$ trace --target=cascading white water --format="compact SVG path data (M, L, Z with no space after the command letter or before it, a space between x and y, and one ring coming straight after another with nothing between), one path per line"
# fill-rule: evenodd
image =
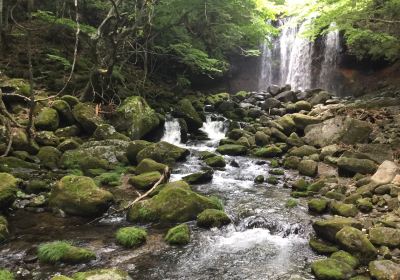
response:
M168 142L175 145L179 145L181 142L181 130L180 125L178 120L174 118L168 118L166 122L165 123L164 130L164 134L161 140L162 141Z
M336 67L338 54L340 50L340 39L338 31L331 31L325 36L322 47L323 53L323 59L317 62L318 55L314 55L316 44L303 37L302 35L310 21L307 20L300 24L293 24L291 19L281 19L278 24L281 29L281 34L273 41L271 45L265 44L262 46L263 51L259 83L259 91L266 90L268 86L273 84L281 86L289 83L293 89L298 89L302 90L314 87L320 87L329 90L334 91L333 80L333 72ZM319 76L313 77L313 70L313 66L320 70L314 72L320 72Z
M225 137L226 130L226 126L224 121L222 120L214 120L213 121L212 116L208 115L206 118L206 122L204 122L202 127L201 130L207 134L211 142L215 142L220 140Z

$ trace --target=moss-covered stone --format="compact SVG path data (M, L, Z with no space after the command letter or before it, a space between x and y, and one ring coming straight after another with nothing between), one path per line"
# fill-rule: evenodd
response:
M317 175L318 171L318 163L312 160L301 160L297 168L298 169L300 174L307 176L313 177Z
M378 261L373 261L369 263L369 270L372 277L377 280L387 280L400 279L400 265L389 260L376 260Z
M38 194L42 192L46 192L50 191L51 187L49 183L45 180L39 179L32 179L27 183L25 191L28 193L31 193Z
M159 181L162 175L157 171L152 171L154 172L143 173L139 175L130 177L129 179L129 183L133 185L136 188L142 190L147 190L151 188L157 181Z
M325 180L323 179L319 179L321 180L318 180L314 182L308 186L307 190L313 192L319 192L324 186L325 188Z
M116 236L117 243L127 248L132 248L137 247L141 245L146 242L147 237L147 233L145 229L134 227L124 227L126 228L121 228L117 231Z
M230 219L224 211L216 209L206 209L197 216L197 225L203 227L209 228L214 227L220 227L228 224L232 221Z
M369 240L374 244L379 246L398 247L400 246L400 229L393 228L387 227L374 227L369 230Z
M345 174L353 175L357 173L364 174L373 174L377 169L377 164L371 160L367 159L360 159L354 158L340 157L337 163L339 170L340 173Z
M13 138L12 147L16 150L26 151L32 154L36 154L38 152L39 148L38 144L33 139L29 139L25 129L23 128L14 128L12 134L13 134Z
M39 170L39 165L38 165L34 163L28 162L15 157L0 157L0 171L5 172L11 172L17 170L21 170L22 172L25 168L25 172L27 170Z
M52 190L49 200L50 206L59 208L68 214L82 216L94 216L102 214L108 207L113 200L113 197L111 193L97 187L95 183L92 179L87 177L70 175L62 178Z
M48 107L44 107L39 113L36 117L35 120L35 126L38 130L42 130L55 131L59 126L59 116L56 110L53 109Z
M57 146L57 149L62 152L78 149L80 146L80 144L74 139L67 139L65 140Z
M117 269L98 269L96 270L92 270L85 272L80 272L76 273L71 277L75 280L131 280L131 277L129 277L128 273L121 271Z
M75 120L73 115L72 113L71 106L66 101L62 100L57 100L52 103L51 107L57 111L60 119L60 122L64 124L65 125L69 125L73 124Z
M373 207L373 205L370 199L366 198L361 198L356 200L356 205L359 210L364 213L368 213L372 211Z
M79 104L79 99L77 97L69 95L65 95L61 97L61 100L66 101L72 109L75 105Z
M126 151L127 157L130 163L135 165L138 163L136 157L137 159L137 154L146 147L152 144L153 143L143 140L135 140L130 142L127 148L127 153Z
M168 243L172 245L185 245L189 243L190 241L190 231L188 225L184 224L182 224L168 230L168 232L165 237L165 241Z
M342 262L346 263L352 267L354 269L356 269L360 264L359 260L355 257L349 253L345 251L339 250L341 251L334 252L331 256L330 258L335 259Z
M358 214L358 210L356 206L352 204L348 204L340 202L335 202L337 201L330 203L330 207L333 214L336 214L345 217L354 217Z
M81 133L81 129L76 125L72 125L70 126L69 126L57 129L54 133L56 136L61 137L73 137L77 136Z
M138 153L136 158L138 163L142 161L142 160L147 158L152 159L160 163L169 164L186 159L186 157L190 154L189 150L176 146L167 142L162 141L162 142L155 143L147 146Z
M113 119L113 123L116 129L121 132L125 132L132 140L136 140L140 139L157 128L160 124L160 120L157 115L155 111L151 108L143 98L138 96L131 96L126 99L117 110L115 119Z
M15 177L10 174L6 173L0 173L0 210L3 210L8 208L13 203L16 198L16 194L18 190L18 181Z
M283 152L280 148L274 145L271 145L266 147L257 149L255 150L254 155L258 157L269 158L275 157L281 155Z
M195 109L189 99L184 98L178 102L178 107L175 113L179 117L183 118L188 126L188 130L190 131L194 131L202 127L203 122L200 116Z
M279 184L279 178L278 178L274 176L271 176L267 178L266 181L267 183L271 185L275 185Z
M173 223L180 223L189 221L195 219L199 213L207 209L219 209L220 205L216 201L191 191L189 186L185 183L188 187L175 186L165 187L160 190L158 194L147 200L135 204L128 212L127 219L132 222L150 222Z
M73 246L71 243L64 241L54 241L56 242L45 243L40 245L37 252L39 260L44 263L48 263L53 264L62 262L72 264L83 263L88 262L96 258L96 255L92 252L86 249Z
M254 180L254 182L258 184L262 184L265 180L264 176L262 175L258 175Z
M296 130L296 126L294 121L293 120L290 115L286 115L276 120L276 123L278 123L278 125L282 127L283 132L287 135L289 135Z
M377 255L377 251L373 244L368 240L367 236L358 229L350 226L346 226L336 233L336 239L342 248L351 253L357 257L361 262L361 263L365 264L372 260L374 260Z
M328 201L324 199L320 199L314 198L316 199L311 199L308 203L308 207L309 211L320 214L325 213L326 210L328 205Z
M314 154L318 154L318 149L315 148L315 147L307 145L302 145L304 146L293 148L294 149L290 150L289 155L299 157L309 156Z
M215 168L224 168L226 165L226 163L223 157L221 156L215 156L208 158L203 161L209 166Z
M339 251L339 249L336 245L320 240L313 238L311 238L309 242L310 247L316 252L320 254L329 255L335 252Z
M345 263L331 258L319 260L312 263L311 268L313 272L317 279L322 280L341 280L348 279L352 276L354 272L351 266Z
M203 184L207 183L211 181L213 177L213 171L212 169L208 169L206 170L188 175L182 178L185 181L189 184L193 185L196 184Z
M51 146L44 146L46 147L41 147L37 155L40 161L41 165L49 169L57 169L59 165L59 161L61 157L62 153L56 148Z
M35 140L39 145L44 146L56 146L59 144L60 140L52 131L37 131L35 135Z
M284 175L284 170L280 169L271 169L270 171L269 169L269 174L273 175L282 176Z
M308 102L304 100L300 100L302 101L298 101L294 104L295 106L295 110L298 112L303 110L306 111L310 111L312 109L312 105Z
M229 93L220 93L216 94L208 96L206 100L207 104L215 106L221 103L230 99L230 97Z
M295 199L290 198L290 199L287 200L285 204L285 207L288 208L293 208L297 206L298 205L298 201Z
M94 107L90 104L82 103L78 103L80 104L75 105L73 109L72 110L73 115L75 119L82 127L87 134L91 135L96 129L100 124L104 123L104 121L97 115Z
M50 280L74 280L71 278L66 276L60 275L55 275L57 276L53 276Z
M10 271L6 269L0 269L0 279L5 280L15 280L14 274Z
M248 148L242 145L228 144L220 146L219 146L216 151L224 155L234 155L232 156L244 155L248 152L247 151Z
M102 140L115 139L128 141L131 139L121 133L117 132L115 128L111 125L107 124L101 124L99 125L98 125L92 136L96 140Z
M349 226L354 227L359 229L363 228L360 222L352 218L337 217L333 217L333 218L322 220L318 220L313 223L313 227L318 237L331 242L336 242L336 233L346 226Z
M322 121L321 119L316 117L298 113L294 113L296 114L292 114L291 117L293 120L295 124L297 129L304 130L307 126L320 123Z
M8 226L8 222L5 217L0 215L0 244L6 240L8 238L9 234Z
M145 173L154 172L156 171L162 174L164 173L164 171L167 167L167 165L160 163L157 162L151 159L143 159L136 168L135 171L135 173L140 175L141 174Z
M284 161L284 167L288 169L297 169L299 164L301 160L299 157L291 156L287 157L286 157Z
M305 179L301 178L292 183L292 189L296 191L300 191L300 192L308 190L307 189L309 184L308 183Z

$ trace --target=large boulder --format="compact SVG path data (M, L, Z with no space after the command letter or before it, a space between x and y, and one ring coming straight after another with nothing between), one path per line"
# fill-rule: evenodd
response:
M134 140L128 145L126 154L128 159L130 163L135 165L138 163L136 158L138 153L146 147L152 144L153 143L143 140Z
M10 174L6 173L0 173L0 210L2 210L6 209L13 203L16 198L16 194L18 190L17 185L19 180Z
M377 280L395 280L400 279L400 265L389 260L376 260L378 261L373 261L369 263L369 267L370 273L373 278Z
M371 181L375 182L376 184L381 185L389 184L395 177L398 174L399 170L399 166L395 163L391 161L384 161L379 167L375 174L371 177Z
M167 165L160 163L157 162L151 159L143 159L137 166L135 170L135 173L140 175L140 174L152 172L158 172L162 174L166 168L167 166Z
M190 154L189 150L176 146L167 142L162 141L162 142L155 143L147 146L138 153L136 157L137 162L141 162L143 159L147 158L152 159L158 162L162 163L169 164L173 163L177 161L183 160Z
M153 172L142 173L142 174L130 177L129 182L130 183L136 188L142 190L149 190L155 183L161 179L161 173L157 171L153 171Z
M203 122L200 116L195 109L190 101L190 100L185 98L179 101L177 109L175 112L176 116L184 119L185 120L188 127L189 131L194 131L202 127L203 123Z
M358 229L350 226L346 226L336 233L336 239L342 248L351 253L357 257L362 262L360 263L366 264L370 261L374 260L377 255L377 250L364 233Z
M76 105L75 105L73 109L72 110L73 115L76 121L77 121L87 134L91 135L96 129L98 125L99 125L105 122L96 114L96 111L92 104L80 103Z
M379 246L398 247L400 246L400 229L391 228L387 227L374 227L376 228L371 228L369 231L369 240L374 244Z
M227 144L220 146L219 146L216 151L224 155L232 155L236 156L241 155L245 155L247 152L247 147L241 145L231 144Z
M339 116L334 118L327 120L320 124L310 125L306 127L304 140L310 145L323 147L328 145L340 143L349 144L363 143L367 141L372 131L372 127L369 123L348 117Z
M50 196L49 201L50 206L58 208L71 215L84 216L97 216L102 214L109 206L113 199L113 195L109 192L98 187L92 179L88 177L70 175L62 178L53 189Z
M372 161L368 159L346 158L348 157L346 157L341 156L337 162L337 164L339 168L339 172L346 174L349 173L347 174L353 175L357 173L364 174L371 174L375 172L377 168L377 165Z
M167 223L181 223L196 219L197 215L206 209L219 209L220 205L219 202L196 193L192 191L187 183L182 183L184 186L175 186L174 184L163 188L158 194L147 200L135 204L128 212L127 218L131 222L159 222L164 224Z
M313 272L317 279L322 280L342 280L349 279L354 274L354 270L350 265L346 263L332 258L327 258L329 259L318 260L312 263L311 268Z
M302 160L297 167L298 170L301 175L303 175L313 177L317 175L318 169L318 163L312 160Z
M39 130L55 131L58 128L59 124L59 117L58 112L54 109L48 107L44 107L39 113L36 117L35 120L35 127Z
M283 128L283 132L287 135L290 135L291 133L296 131L296 125L292 118L291 119L290 115L286 115L284 116L279 118L275 121L279 126Z
M116 129L121 132L126 132L129 137L133 140L140 139L157 128L158 128L160 124L160 120L156 113L147 103L142 97L137 96L133 96L126 99L117 110L116 115L113 120L113 123Z
M96 129L93 134L93 138L98 141L105 140L113 139L129 141L131 139L130 138L116 131L116 130L112 125L106 124L100 124Z
M320 123L323 121L321 119L316 117L298 113L296 113L290 115L295 124L297 129L302 130L304 130L307 126Z
M212 227L221 227L230 223L231 221L230 219L224 211L216 209L206 209L197 216L197 225L201 227L211 228Z
M59 165L59 161L62 154L57 148L50 146L43 146L45 147L41 147L37 155L41 163L41 165L49 169L57 169Z
M318 236L323 239L328 241L335 242L336 242L336 233L346 226L349 226L361 229L362 227L361 223L358 221L352 218L336 217L328 219L315 221L313 227L317 235Z

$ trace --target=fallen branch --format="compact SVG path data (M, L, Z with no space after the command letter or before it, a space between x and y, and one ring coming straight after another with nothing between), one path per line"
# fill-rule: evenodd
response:
M93 220L88 223L88 224L92 224L112 215L123 212L127 210L140 201L145 198L157 188L160 184L169 182L168 181L170 176L170 171L168 167L167 166L164 170L163 174L159 180L154 184L152 188L142 195L138 197L133 201L126 206L120 209L115 210Z

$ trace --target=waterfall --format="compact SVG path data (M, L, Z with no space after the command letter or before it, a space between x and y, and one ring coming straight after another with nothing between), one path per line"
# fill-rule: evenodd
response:
M307 27L309 20L304 21L300 24L293 24L291 18L279 20L278 25L281 29L280 36L274 39L272 44L264 44L262 48L262 58L259 82L259 90L262 91L267 89L269 85L275 84L281 86L289 84L296 90L303 90L315 87L320 87L329 90L334 91L333 78L332 74L337 64L337 59L340 48L339 31L330 31L325 37L322 43L322 60L318 60L318 53L315 53L318 48L315 42L310 41L302 36ZM316 72L320 74L312 76Z
M163 136L161 140L162 141L168 142L175 145L179 145L181 142L181 130L180 126L179 121L175 118L168 117L164 127L164 132Z
M212 116L207 114L206 118L206 122L204 122L202 128L199 129L205 132L210 140L211 143L216 143L220 140L224 138L225 138L226 129L227 129L226 125L226 121L222 119L216 119Z

